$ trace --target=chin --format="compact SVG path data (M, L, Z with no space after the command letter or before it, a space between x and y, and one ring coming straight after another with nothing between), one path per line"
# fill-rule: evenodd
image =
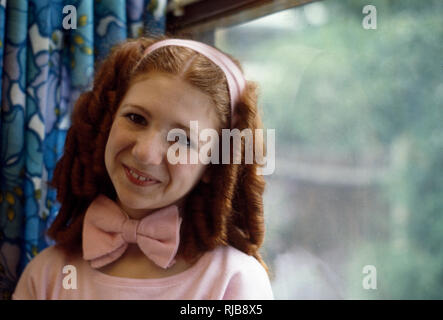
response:
M164 206L161 202L162 201L157 201L154 199L150 199L146 196L137 195L132 193L125 193L123 194L117 194L119 200L121 204L127 208L135 210L148 210L160 208Z
M123 205L128 208L135 209L141 209L146 207L150 202L151 201L147 201L146 197L141 196L133 193L127 192L117 192L117 196L120 203Z

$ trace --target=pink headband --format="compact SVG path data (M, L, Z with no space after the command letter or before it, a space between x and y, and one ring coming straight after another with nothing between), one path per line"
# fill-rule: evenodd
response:
M145 49L145 56L155 50L165 46L180 46L192 49L204 55L214 63L221 68L225 75L228 83L228 87L230 95L231 113L231 127L235 124L234 117L234 108L240 99L245 87L245 79L239 67L227 56L218 50L210 46L200 42L192 40L176 39L165 39L157 42Z

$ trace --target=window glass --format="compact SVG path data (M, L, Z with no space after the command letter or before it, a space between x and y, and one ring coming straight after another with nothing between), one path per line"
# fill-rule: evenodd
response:
M276 130L276 161L274 173L266 176L265 211L267 233L263 249L264 256L272 271L272 283L276 299L442 299L443 295L443 109L443 34L443 1L373 1L345 0L328 0L315 2L280 12L230 28L216 29L215 45L238 58L243 63L247 78L258 82L260 87L260 104L266 128Z

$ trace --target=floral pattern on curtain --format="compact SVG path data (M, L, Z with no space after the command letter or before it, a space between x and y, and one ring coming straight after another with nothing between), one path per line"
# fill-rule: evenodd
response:
M48 188L56 162L61 156L73 105L79 94L90 86L94 72L94 63L104 57L112 46L129 37L134 38L146 33L163 34L165 30L165 19L167 0L70 0L0 0L0 90L1 104L0 127L0 299L9 299L26 264L37 254L53 242L44 235L59 210L54 190ZM77 29L63 29L63 19L70 13L63 13L63 8L68 5L76 7Z

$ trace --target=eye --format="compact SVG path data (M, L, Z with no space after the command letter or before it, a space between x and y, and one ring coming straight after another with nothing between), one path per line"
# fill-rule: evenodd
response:
M136 124L142 125L146 125L147 123L146 119L142 116L138 114L134 113L128 113L124 115L127 118L132 122Z

